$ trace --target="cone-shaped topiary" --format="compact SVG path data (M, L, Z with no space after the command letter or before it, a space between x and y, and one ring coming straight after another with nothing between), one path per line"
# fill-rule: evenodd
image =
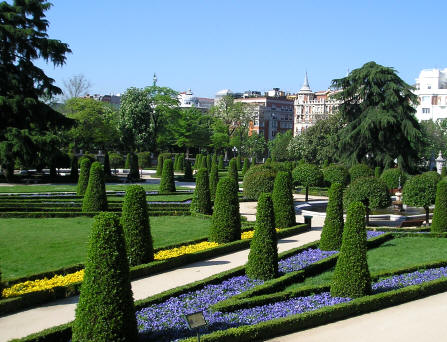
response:
M130 185L127 188L123 203L122 210L121 222L124 232L128 262L130 266L134 266L152 261L153 261L153 244L151 235L146 196L146 192L142 186L138 185Z
M437 185L437 190L436 194L435 205L432 222L431 228L431 232L436 233L447 232L447 180L441 180Z
M120 224L118 215L111 213L100 213L94 220L90 235L84 279L81 288L81 292L74 322L72 326L72 342L97 341L136 341L138 332L132 292L130 282L129 267L126 255L125 243L122 228Z
M132 152L128 154L129 159L130 163L130 168L128 176L131 180L136 180L140 179L139 171L138 158L136 154Z
M212 157L209 153L206 158L206 167L208 171L208 173L210 173L212 165Z
M296 224L295 213L292 190L292 178L290 172L280 171L276 176L273 189L273 198L275 222L275 226L278 228L285 228L293 226Z
M89 158L83 157L80 162L80 173L78 181L77 190L77 195L80 196L84 196L86 190L88 185L90 170L91 166L91 162Z
M235 158L234 158L230 160L228 172L228 177L232 178L235 182L238 188L238 175L237 162Z
M219 170L223 170L224 168L224 157L221 155L219 155L218 162L218 166Z
M218 164L217 155L218 154L214 153L212 155L212 163L211 165L215 164L217 166Z
M178 168L176 170L181 172L182 171L184 170L184 161L185 163L184 155L182 154L180 154L178 158Z
M175 171L177 171L179 168L179 155L177 154L175 154L174 159L174 166L173 166Z
M248 158L245 158L244 161L242 171L242 176L245 176L246 173L250 167L250 162Z
M159 193L169 193L174 192L176 191L174 177L173 167L173 163L171 159L166 159L163 163L163 169L162 176L159 188Z
M237 166L237 168L239 171L242 170L242 162L241 157L239 154L236 158Z
M218 243L226 243L241 239L241 223L240 219L238 195L236 191L234 180L228 177L220 179L217 187L211 226L209 240Z
M82 211L85 212L104 211L108 209L107 198L105 188L103 167L99 162L95 162L91 165L88 185L85 193L82 205Z
M193 179L192 169L191 164L189 160L185 160L184 166L185 164L184 173L184 180L187 181L192 181Z
M202 160L202 156L201 154L197 154L195 159L194 168L195 169L197 170L201 168L201 166L200 168L202 162L201 158Z
M199 213L204 214L210 215L212 212L211 200L209 183L209 179L208 172L206 168L202 168L197 172L196 179L196 186L190 208L191 212Z
M371 293L371 282L367 259L367 239L365 225L365 206L360 202L354 202L348 207L347 214L347 218L343 234L342 244L332 280L330 292L333 297L348 297L353 298L365 296Z
M277 239L275 227L275 218L272 198L270 194L262 193L259 198L257 207L256 222L254 236L250 244L250 250L246 267L246 274L249 278L266 280L275 278L278 274L278 262Z
M212 201L214 201L217 188L218 180L219 182L218 168L216 164L213 164L211 171L210 178L210 196Z
M336 250L340 250L342 239L344 223L343 214L343 185L340 183L333 183L330 188L328 193L329 197L329 201L327 206L326 215L320 241L319 248L326 251Z
M71 164L70 177L73 181L77 181L79 176L78 169L78 159L77 157L73 155L73 156L71 159Z
M106 150L105 152L104 161L104 174L107 176L111 176L111 170L110 163L109 154Z
M161 176L162 174L163 169L163 165L164 159L162 154L159 154L157 159L157 163L156 174L157 176Z

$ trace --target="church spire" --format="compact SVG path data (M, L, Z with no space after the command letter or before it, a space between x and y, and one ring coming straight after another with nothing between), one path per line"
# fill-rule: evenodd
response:
M302 86L300 90L300 92L311 92L310 86L309 85L307 71L305 73L304 81Z

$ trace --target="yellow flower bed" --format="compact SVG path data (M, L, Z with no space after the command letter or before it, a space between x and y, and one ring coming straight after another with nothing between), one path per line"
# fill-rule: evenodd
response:
M27 293L51 289L58 286L64 286L78 282L82 281L84 276L84 270L80 270L80 271L62 276L64 275L57 275L49 279L45 278L32 281L28 281L16 284L9 288L3 289L2 294L3 298L18 296Z
M251 231L246 231L241 233L241 239L249 239L253 238L254 234L254 230L249 230ZM277 232L281 229L278 228L275 228Z
M218 246L218 244L214 242L209 242L205 241L200 243L188 245L183 246L167 250L162 250L154 254L154 260L163 260L179 256L184 254L188 254L193 253L207 249L213 248Z

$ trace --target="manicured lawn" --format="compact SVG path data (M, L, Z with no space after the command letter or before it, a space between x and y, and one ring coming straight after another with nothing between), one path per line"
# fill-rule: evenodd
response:
M10 279L34 274L84 262L90 229L93 218L77 217L75 218L18 219L0 219L0 264L3 279ZM170 216L150 217L152 235L155 247L161 247L185 241L207 236L209 228L210 221L193 217L185 216L174 217Z
M388 241L378 248L368 251L368 263L371 274L388 270L409 267L414 265L446 259L447 257L447 239L441 238L408 237L406 238L399 238ZM286 289L298 288L302 286L326 284L332 280L333 269L314 277L309 277L302 283L292 285Z

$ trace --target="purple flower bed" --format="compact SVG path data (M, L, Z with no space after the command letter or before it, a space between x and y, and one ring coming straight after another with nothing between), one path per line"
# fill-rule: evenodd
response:
M335 251L322 251L317 248L310 248L300 253L284 259L280 260L278 264L278 269L280 273L287 273L300 270L312 264L328 257L339 252Z
M382 231L367 231L367 239L369 239L377 237L384 234L386 233Z

